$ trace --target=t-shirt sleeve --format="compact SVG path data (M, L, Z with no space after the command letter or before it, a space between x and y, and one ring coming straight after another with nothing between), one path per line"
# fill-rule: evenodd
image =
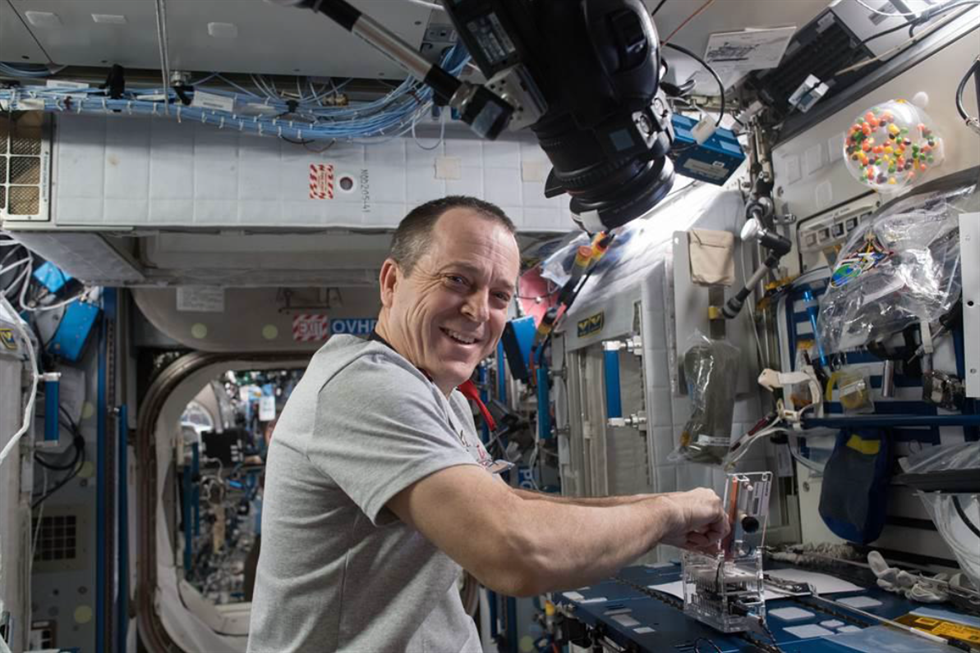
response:
M316 409L316 422L305 452L311 463L332 479L375 524L382 509L394 495L430 474L448 467L477 463L461 444L446 413L447 405L434 395L433 386L413 371L381 354L368 354L358 358L328 381L319 392Z

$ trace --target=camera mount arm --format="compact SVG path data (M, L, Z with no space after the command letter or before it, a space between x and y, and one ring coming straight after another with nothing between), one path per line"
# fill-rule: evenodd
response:
M341 27L360 38L393 60L412 76L433 89L436 104L450 106L459 111L461 118L479 137L493 140L507 127L515 110L514 106L483 86L471 84L460 80L439 66L428 61L397 35L373 18L363 13L345 0L265 0L278 6L304 8L323 14Z

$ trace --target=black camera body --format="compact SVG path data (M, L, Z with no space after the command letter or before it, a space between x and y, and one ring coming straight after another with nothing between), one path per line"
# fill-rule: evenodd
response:
M662 70L659 41L653 24L641 0L446 0L445 7L467 49L494 90L494 80L513 75L504 98L515 105L514 120L519 120L526 106L537 105L542 111L530 127L553 166L544 191L549 198L567 192L571 197L571 209L589 232L615 228L646 213L670 191L674 177L672 162L666 156L673 142L672 115L659 82Z

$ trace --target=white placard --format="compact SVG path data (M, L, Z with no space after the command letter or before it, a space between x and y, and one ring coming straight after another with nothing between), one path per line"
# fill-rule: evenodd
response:
M276 402L274 396L261 396L259 403L259 421L270 421L276 418Z
M773 68L778 66L791 38L796 30L795 26L776 28L750 29L734 32L722 32L711 34L706 48L705 61L714 66L720 65L725 69L746 71Z
M197 108L208 109L218 111L223 111L229 113L234 113L234 98L215 94L199 90L195 90L190 106Z
M201 286L179 286L177 290L177 310L183 312L224 312L225 306L224 288Z

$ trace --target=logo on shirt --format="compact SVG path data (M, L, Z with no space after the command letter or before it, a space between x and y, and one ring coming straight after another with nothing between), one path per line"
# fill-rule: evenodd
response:
M493 461L484 447L479 441L474 445L470 443L466 437L464 430L460 429L458 435L460 441L470 454L473 455L477 462L486 469L493 465Z

